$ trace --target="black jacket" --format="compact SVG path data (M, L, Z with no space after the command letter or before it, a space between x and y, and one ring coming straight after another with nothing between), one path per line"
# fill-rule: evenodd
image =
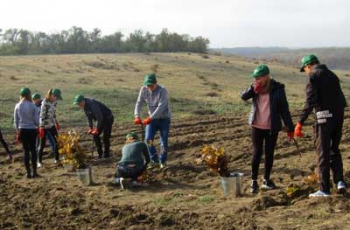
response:
M342 91L338 77L324 65L316 65L313 69L308 79L308 82L306 86L306 100L301 114L299 120L300 123L303 124L313 110L315 112L327 110L335 116L340 113L343 113L344 109L347 105L346 100Z
M113 119L113 115L110 109L102 103L91 98L84 98L85 102L84 111L88 119L89 127L92 128L93 126L93 120L97 121L96 125L99 132L100 133L103 128L105 123L110 120Z
M270 87L270 104L271 128L270 133L277 133L282 130L282 125L281 118L287 127L287 132L294 132L294 127L293 122L290 114L289 107L284 88L284 85L278 82L271 78ZM257 102L259 95L254 92L253 84L241 93L241 98L245 101L252 98L252 107L249 118L249 123L251 126L256 116L257 108Z

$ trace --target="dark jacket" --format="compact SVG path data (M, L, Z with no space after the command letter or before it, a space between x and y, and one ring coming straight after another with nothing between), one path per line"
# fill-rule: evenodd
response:
M301 114L299 120L300 123L303 124L313 110L315 112L327 110L334 115L341 113L343 113L344 109L347 105L347 103L343 93L341 89L339 80L337 76L324 65L316 65L313 69L308 79L308 82L306 86L306 100Z
M110 109L102 103L91 98L84 98L85 102L84 111L88 119L89 127L92 128L93 126L93 120L98 122L97 123L96 125L99 132L100 133L103 128L105 123L110 120L113 119L113 115Z
M293 122L291 118L289 107L284 88L284 84L280 83L271 78L270 87L270 104L271 128L270 133L277 133L282 130L282 126L281 117L286 127L288 132L294 132L294 127ZM252 98L252 107L249 118L249 123L251 126L256 116L257 108L257 102L259 95L254 92L253 84L241 93L241 98L245 101Z

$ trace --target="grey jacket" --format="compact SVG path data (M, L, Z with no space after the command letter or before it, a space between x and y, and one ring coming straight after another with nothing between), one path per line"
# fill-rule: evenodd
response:
M16 129L36 129L39 125L39 116L37 107L32 103L31 102L26 100L23 100L16 104L14 111L14 125Z

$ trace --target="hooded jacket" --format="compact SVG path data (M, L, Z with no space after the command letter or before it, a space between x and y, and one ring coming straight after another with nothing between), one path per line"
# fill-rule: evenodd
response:
M280 83L271 78L269 93L270 95L270 104L271 128L270 133L277 133L282 130L282 119L287 128L287 132L294 132L294 127L293 122L290 114L289 107L285 92L285 85ZM260 95L256 93L255 94L253 84L241 93L241 97L244 101L252 99L252 106L251 111L249 117L249 124L252 125L254 120L256 117L257 109L258 109L257 105L257 101Z

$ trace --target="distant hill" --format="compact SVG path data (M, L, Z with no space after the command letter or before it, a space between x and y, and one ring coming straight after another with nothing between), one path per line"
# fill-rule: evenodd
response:
M331 69L346 70L350 70L350 48L348 47L341 48L335 47L323 48L301 49L294 49L282 47L240 47L236 48L230 48L212 49L211 52L219 52L223 54L232 54L249 58L256 59L279 62L291 65L297 67L300 65L300 61L303 56L312 53L319 57L320 61L325 64Z

